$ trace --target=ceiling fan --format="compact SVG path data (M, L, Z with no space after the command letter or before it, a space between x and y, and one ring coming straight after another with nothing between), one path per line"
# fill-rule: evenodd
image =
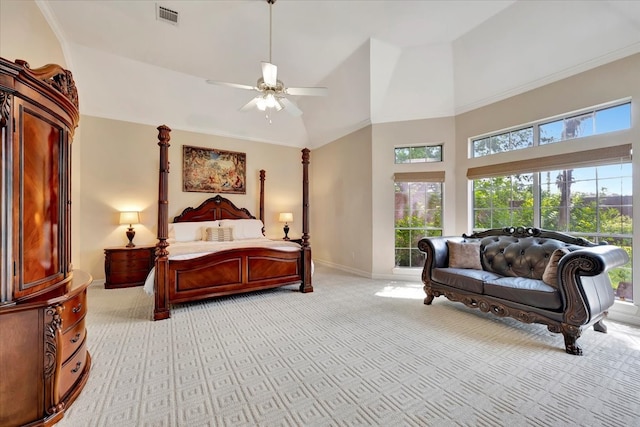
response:
M277 66L273 64L271 60L272 46L272 7L276 0L266 0L269 5L269 62L261 62L262 68L262 77L259 78L255 86L210 80L206 83L247 90L256 91L260 93L241 108L240 111L248 111L255 108L261 111L268 111L272 109L279 111L283 109L293 116L298 118L303 112L285 95L306 96L324 96L328 95L328 89L324 87L285 87L282 81L277 79Z

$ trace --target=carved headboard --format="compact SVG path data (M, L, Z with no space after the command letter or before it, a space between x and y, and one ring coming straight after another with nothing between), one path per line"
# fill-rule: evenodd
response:
M214 197L206 200L196 208L190 207L184 209L182 213L174 218L172 222L192 222L209 221L225 219L256 219L247 209L236 207L233 202L219 195Z

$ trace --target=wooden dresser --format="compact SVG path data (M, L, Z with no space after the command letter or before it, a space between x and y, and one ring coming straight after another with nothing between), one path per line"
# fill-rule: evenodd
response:
M137 246L135 247L114 247L105 249L105 288L110 289L143 285L148 274L154 266L155 246Z
M71 142L79 117L77 92L71 73L54 64L33 70L23 61L11 62L0 58L0 133L2 137L0 187L0 308L0 426L52 425L59 421L84 387L90 372L91 358L87 350L87 335L85 324L87 309L87 289L93 278L83 271L71 271Z

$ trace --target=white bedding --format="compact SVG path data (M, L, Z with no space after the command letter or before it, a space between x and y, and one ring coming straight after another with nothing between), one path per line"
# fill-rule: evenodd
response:
M238 248L265 247L285 251L296 251L300 250L300 245L293 242L281 240L272 240L265 237L260 238L247 239L224 242L195 241L189 242L172 242L168 248L170 260L184 260L194 258L216 252ZM150 272L144 284L144 289L147 294L154 294L155 267Z

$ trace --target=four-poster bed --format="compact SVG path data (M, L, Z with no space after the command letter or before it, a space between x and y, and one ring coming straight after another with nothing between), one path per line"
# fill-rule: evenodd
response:
M299 283L301 292L313 292L311 273L312 265L309 238L309 187L308 179L309 149L302 149L303 179L302 233L301 244L281 241L272 241L261 236L250 235L255 226L264 224L264 170L260 170L260 206L259 221L246 209L237 207L229 200L219 195L209 199L196 208L187 208L169 224L168 217L168 176L169 170L168 153L171 129L163 125L158 127L158 143L160 150L158 217L158 234L153 283L155 303L154 320L170 318L170 304L182 303ZM233 233L246 239L238 242L240 247L228 241L214 242L211 246L220 245L211 252L202 248L212 242L196 241L198 256L172 256L169 246L173 245L177 253L184 250L182 243L169 238L170 225L174 234L179 227L188 228L198 241L203 234L209 237L217 235L221 228L233 228Z

